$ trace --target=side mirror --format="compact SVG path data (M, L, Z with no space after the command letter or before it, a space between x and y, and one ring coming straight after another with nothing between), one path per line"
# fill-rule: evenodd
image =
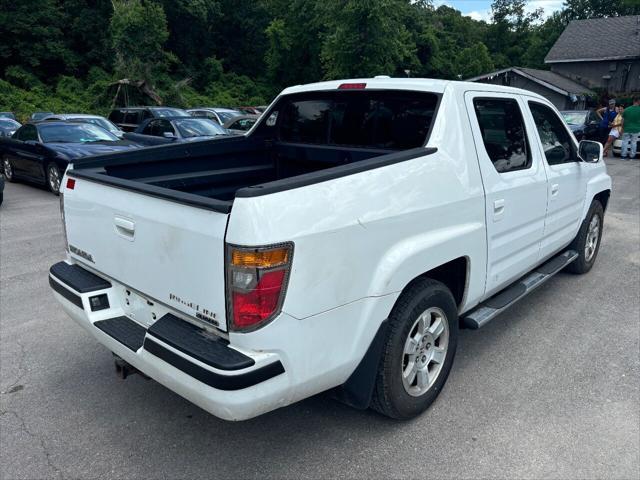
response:
M581 161L588 163L596 163L602 160L603 156L603 149L602 145L598 142L587 140L583 140L579 142L579 146L578 155Z
M163 132L163 137L166 138L170 139L174 139L176 138L176 134L172 132Z

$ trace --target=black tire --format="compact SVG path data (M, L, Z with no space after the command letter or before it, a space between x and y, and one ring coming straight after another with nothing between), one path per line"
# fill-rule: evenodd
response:
M2 163L3 173L4 176L7 181L12 183L15 182L15 174L14 169L12 163L9 158L5 156ZM9 167L7 170L6 166L8 162Z
M46 165L46 173L45 177L47 186L50 191L56 195L59 195L60 185L62 178L62 176L58 167L55 163L52 162ZM54 180L57 178L57 181Z
M598 200L594 200L591 205L586 217L581 226L578 234L568 248L578 252L578 258L567 266L565 270L571 273L580 274L586 273L593 267L600 247L604 221L604 210L602 205ZM587 242L589 238L590 226L595 216L597 219L599 229L596 237L597 241L592 253L589 257L587 249Z
M372 408L382 414L395 419L410 419L424 412L437 397L448 377L456 351L459 325L456 303L449 289L443 283L430 279L423 279L416 282L401 294L390 315L386 340L378 368L376 383L371 404ZM405 367L405 345L410 334L414 331L415 323L422 313L434 308L444 314L448 330L448 340L444 360L433 382L424 393L409 394L403 382L403 371ZM417 384L415 387L408 387L419 389ZM436 347L435 340L432 348Z
M3 192L0 192L0 205L2 205L3 201Z

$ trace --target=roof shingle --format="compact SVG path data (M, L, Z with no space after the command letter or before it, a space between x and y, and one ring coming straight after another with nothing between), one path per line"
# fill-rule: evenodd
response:
M640 58L640 15L602 18L571 21L560 36L545 58L545 63L551 63L567 61L610 60L633 58Z

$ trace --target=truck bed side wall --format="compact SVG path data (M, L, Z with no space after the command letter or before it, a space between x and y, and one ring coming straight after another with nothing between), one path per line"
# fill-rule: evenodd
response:
M235 200L227 232L227 242L235 244L262 245L290 241L295 243L292 272L283 309L286 315L255 333L230 335L232 343L241 347L278 351L285 357L292 347L283 343L287 337L281 330L287 322L288 328L305 329L317 339L318 350L307 356L304 365L285 365L288 371L303 376L326 371L321 382L315 379L313 388L324 389L344 382L362 357L381 323L387 316L403 288L415 277L450 260L461 257L471 259L465 305L473 303L483 294L486 263L486 241L483 191L475 151L464 112L460 111L454 98L444 99L428 146L438 147L436 153L344 177L268 195ZM336 316L337 308L345 312Z

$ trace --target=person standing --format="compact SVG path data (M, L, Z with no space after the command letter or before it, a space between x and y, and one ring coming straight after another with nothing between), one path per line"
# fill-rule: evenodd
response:
M633 99L633 105L624 110L622 115L624 132L622 136L622 143L621 158L625 160L629 151L629 159L634 159L637 152L637 146L640 135L640 96L635 96Z
M608 140L609 134L616 116L617 116L616 107L616 103L615 99L610 99L608 103L608 107L604 107L597 110L597 114L601 117L601 120L598 127L598 138L600 142L604 146Z
M623 130L623 117L624 107L620 104L616 109L617 114L611 125L611 129L608 135L608 138L604 146L603 152L603 156L607 158L608 153L614 142L616 140L622 136Z

